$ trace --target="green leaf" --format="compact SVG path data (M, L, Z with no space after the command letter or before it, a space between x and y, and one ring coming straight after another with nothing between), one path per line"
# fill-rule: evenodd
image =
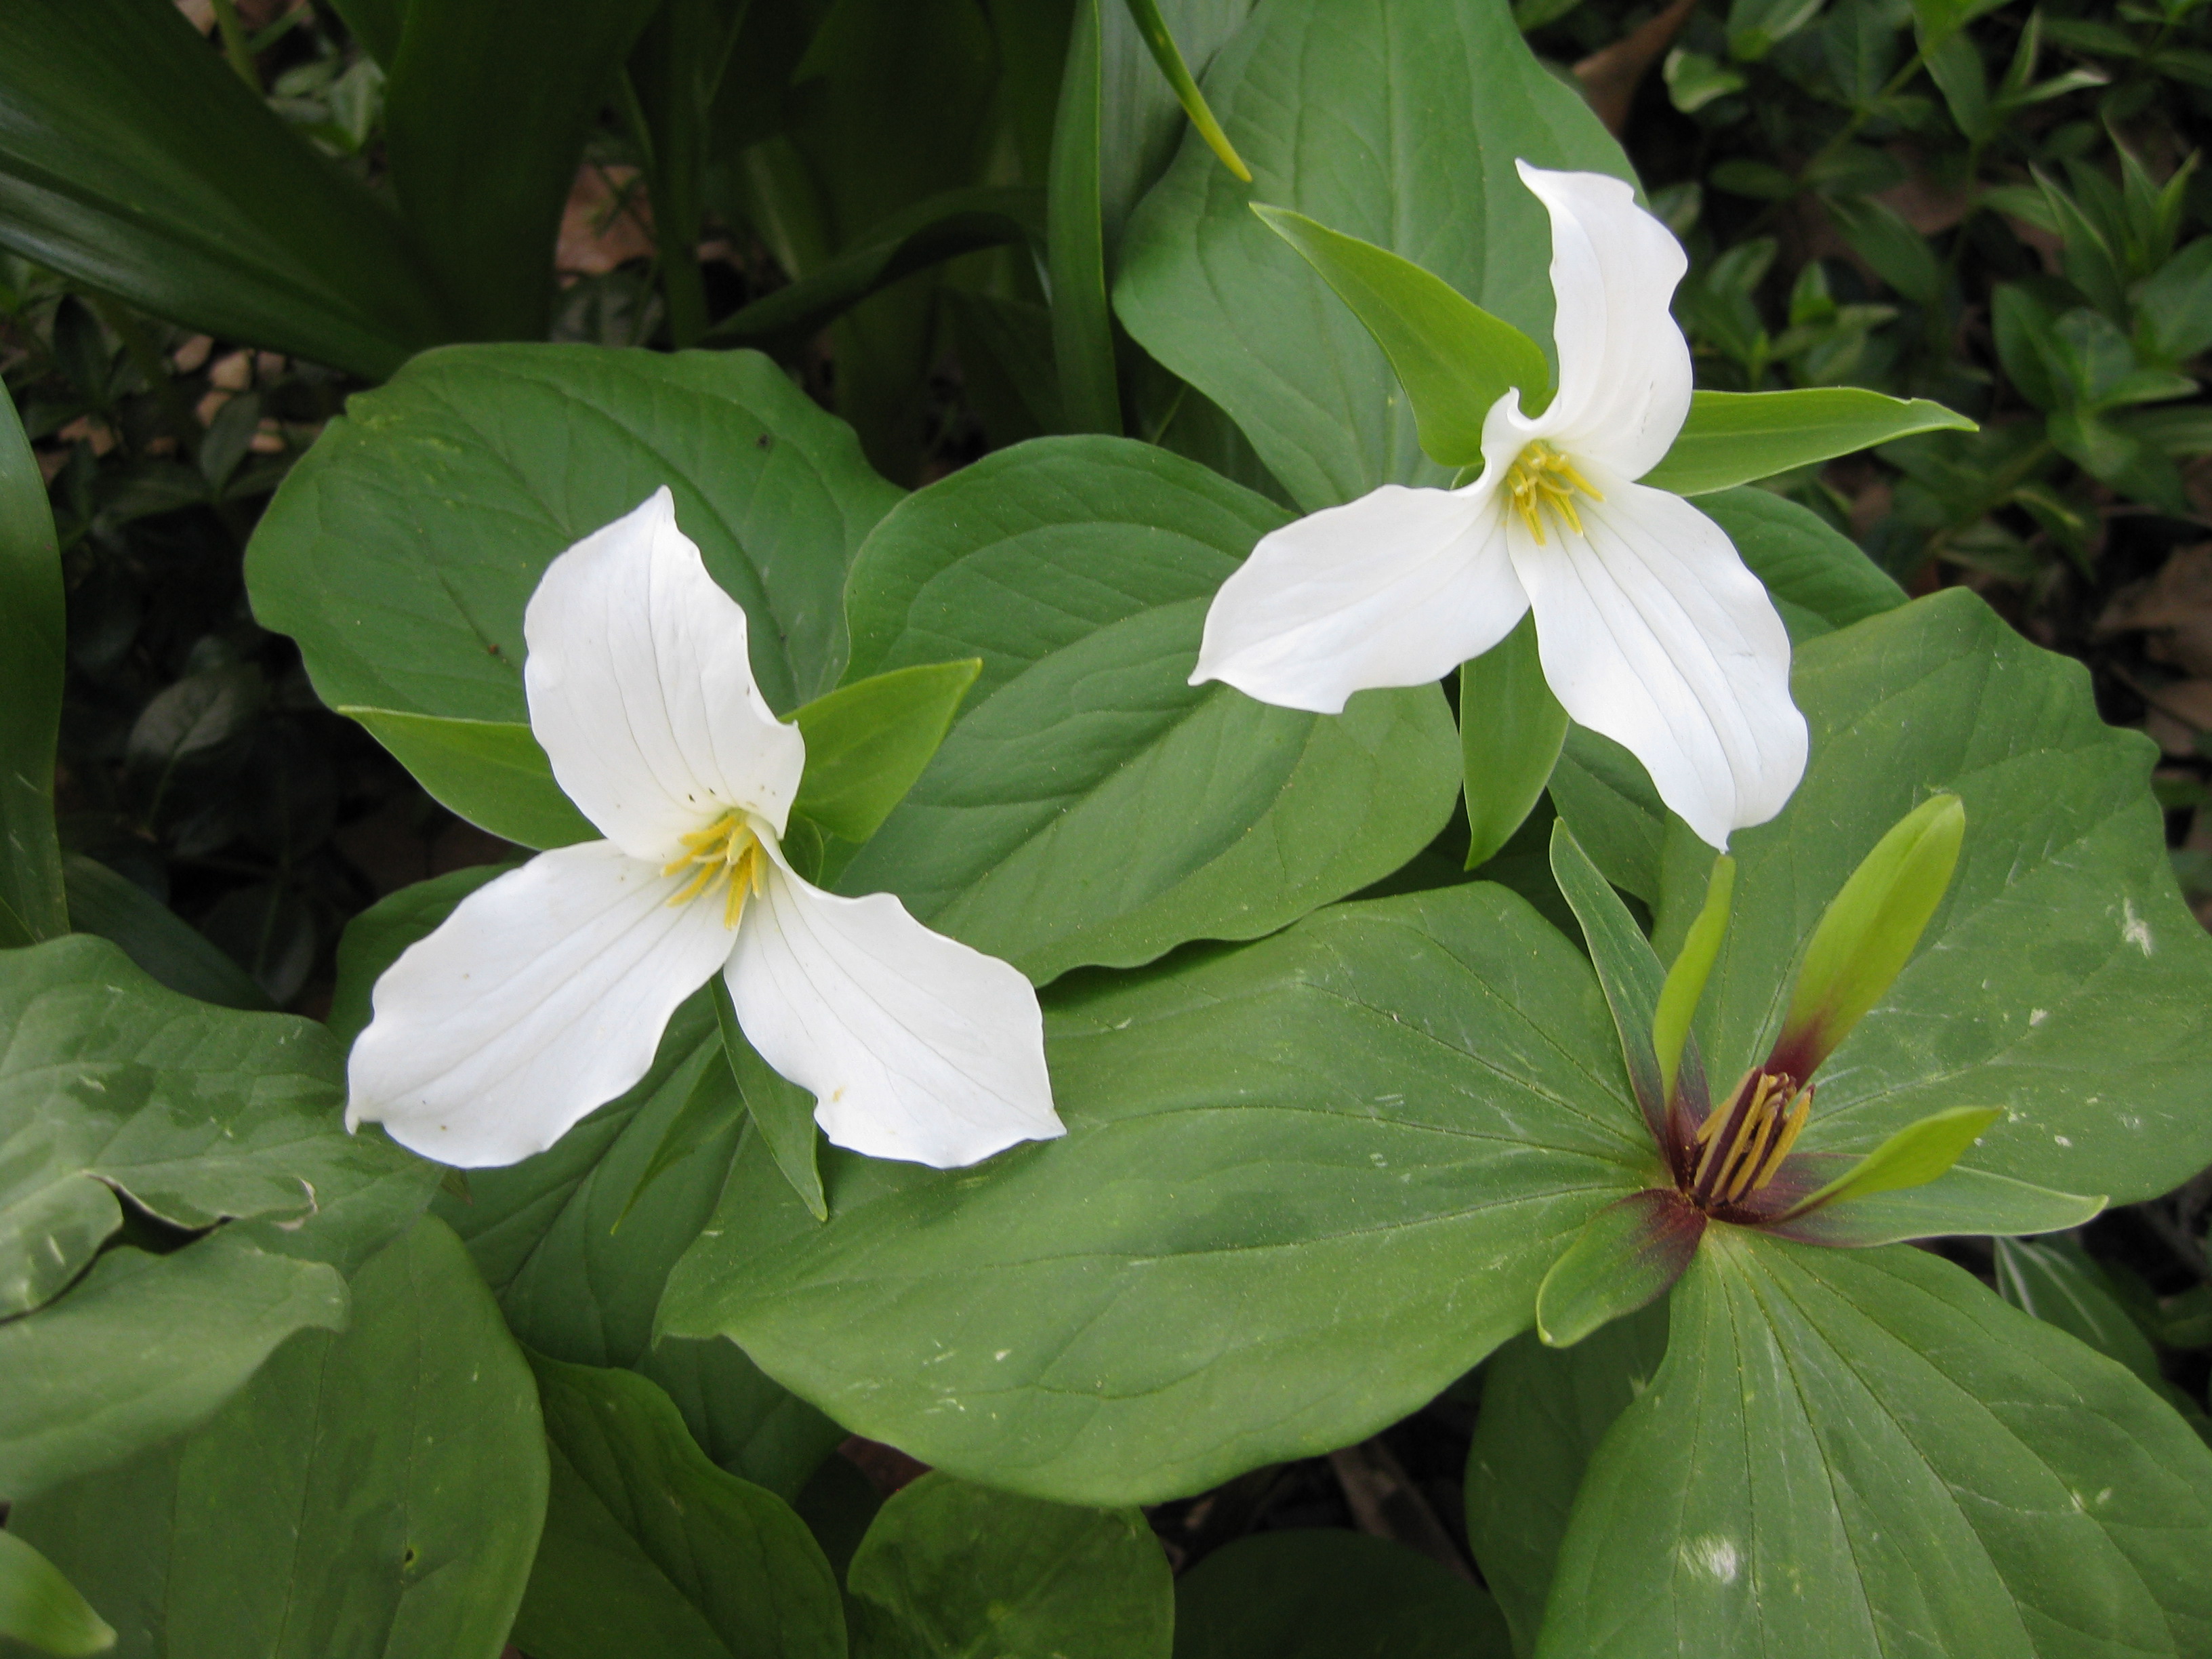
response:
M848 684L801 707L793 717L805 744L805 769L792 811L853 842L866 841L911 788L942 743L962 700L982 668L979 658L959 661L919 665Z
M266 1012L274 1008L267 994L227 952L134 882L91 859L71 854L64 859L63 867L70 927L76 932L105 939L119 947L142 970L161 985L201 1001L237 1010Z
M770 351L798 348L859 301L915 273L982 248L1044 244L1043 204L1034 187L979 185L938 193L902 210L864 233L855 245L783 288L741 307L705 331L703 344L754 345Z
M1858 545L1808 508L1760 488L1737 488L1700 496L1697 507L1725 531L1747 565L1767 588L1795 644L1905 604L1905 592Z
M1869 197L1836 196L1825 198L1824 204L1833 224L1848 245L1902 296L1925 308L1939 306L1950 279L1937 259L1929 240L1907 222L1888 204Z
M913 792L838 876L842 891L896 891L918 919L1046 981L1077 964L1133 965L1191 939L1253 937L1402 866L1443 827L1452 810L1459 770L1448 710L1435 687L1362 694L1340 719L1266 707L1221 684L1188 685L1212 595L1261 536L1284 521L1279 509L1194 464L1130 441L1091 437L1043 440L994 454L917 494L886 517L855 563L850 598L854 675L971 655L984 663L969 703Z
M1130 222L1114 295L1117 313L1144 349L1228 412L1304 511L1349 501L1384 483L1443 485L1452 471L1421 454L1413 414L1383 353L1318 275L1291 260L1246 205L1256 196L1412 261L1492 315L1540 343L1551 333L1548 218L1515 172L1515 161L1630 175L1625 159L1580 97L1542 67L1523 43L1502 0L1295 0L1260 9L1208 71L1207 96L1256 182L1243 186L1189 144Z
M1534 414L1548 400L1551 375L1544 351L1524 333L1468 300L1447 282L1385 248L1334 231L1300 214L1255 203L1252 211L1309 262L1358 319L1387 356L1414 410L1420 446L1433 461L1456 469L1481 463L1483 428L1491 408L1510 390L1519 389L1524 412Z
M1250 184L1252 175L1231 143L1200 92L1159 9L1157 0L1127 0L1127 10L1195 131L1230 172L1242 182Z
M493 835L525 847L541 849L602 838L599 832L560 792L545 755L526 723L451 719L392 709L344 706L337 710L364 726L434 799L463 818Z
M270 1254L241 1231L224 1230L171 1254L157 1256L126 1246L107 1249L62 1299L29 1316L0 1324L0 1486L18 1504L64 1480L108 1468L202 1421L252 1376L274 1348L298 1330L340 1328L348 1316L347 1285L330 1265ZM62 1557L62 1569L99 1601L99 1587Z
M1532 614L1488 653L1463 665L1460 672L1460 738L1470 841L1463 867L1472 871L1495 856L1528 817L1556 766L1568 729L1568 717L1542 675Z
M817 1132L814 1115L815 1098L807 1090L781 1077L761 1058L740 1030L726 984L718 978L712 988L728 1073L744 1108L792 1188L818 1221L828 1216L817 1164Z
M1819 1251L1720 1228L1675 1292L1667 1362L1604 1439L1577 1496L1535 1652L1540 1656L1674 1650L1685 1630L1716 1659L1877 1659L1908 1645L1955 1656L2197 1652L2212 1630L2212 1582L2198 1568L2212 1542L2212 1451L2126 1370L2004 1305L1960 1269L1921 1250Z
M0 17L0 241L21 255L153 313L223 337L293 353L372 378L391 374L410 353L451 336L441 303L416 251L386 205L317 152L237 78L175 9L129 0L23 0Z
M301 1218L413 1164L380 1137L357 1139L343 1131L343 1071L337 1046L313 1023L287 1016L242 1014L197 1002L157 986L106 941L75 935L0 956L0 1319L26 1312L63 1291L123 1221L116 1194L175 1228L201 1230L229 1218Z
M124 1653L149 1656L248 1653L283 1659L374 1653L393 1659L490 1659L500 1651L529 1573L548 1493L544 1440L531 1372L451 1232L428 1219L369 1261L353 1279L353 1320L341 1335L317 1332L287 1343L211 1422L111 1472L63 1486L15 1509L9 1525L50 1555L118 1627Z
M1590 1213L1640 1184L1652 1157L1623 1076L1601 992L1582 956L1518 896L1485 883L1324 910L1248 947L1186 953L1139 975L1095 976L1048 998L1048 1053L1066 1138L1016 1148L975 1169L943 1172L829 1151L823 1166L830 1218L817 1226L762 1149L741 1154L717 1216L671 1277L659 1321L667 1334L735 1338L766 1370L853 1428L960 1474L1068 1502L1145 1502L1200 1490L1247 1468L1350 1444L1416 1409L1530 1320L1537 1281Z
M522 611L546 566L575 541L631 510L664 483L673 489L679 527L701 547L708 571L749 613L752 670L769 705L787 712L835 683L846 652L841 596L851 555L897 494L868 469L849 430L821 411L769 360L749 353L630 354L574 346L460 347L416 360L382 390L356 396L279 488L248 549L247 580L259 620L295 637L325 702L477 720L524 721Z
M1949 590L1802 644L1796 653L1793 693L1811 728L1811 762L1790 803L1772 823L1737 832L1735 916L1695 1026L1711 1073L1731 1078L1766 1052L1778 1030L1796 957L1831 898L1897 820L1935 792L1956 793L1971 825L1951 884L1911 960L1821 1070L1814 1115L1799 1146L1807 1152L1864 1152L1909 1124L1955 1105L2007 1109L1960 1164L2064 1193L2107 1194L2118 1204L2166 1192L2212 1160L2212 1123L2202 1112L2200 1080L2212 1065L2212 1032L2201 1016L2212 994L2212 947L2175 892L2160 810L2146 785L2155 751L2139 735L2103 725L2081 665L2032 647L1969 592Z
M2060 1192L1955 1164L1929 1184L1861 1195L1847 1205L1829 1205L1775 1224L1775 1231L1803 1243L1844 1248L1860 1248L1949 1236L2033 1234L2080 1227L2103 1211L2105 1200ZM1814 1164L1847 1172L1852 1160L1843 1154L1807 1154Z
M0 1638L14 1638L43 1652L74 1659L113 1647L117 1635L52 1565L14 1532L0 1532Z
M0 948L34 944L69 931L60 853L54 826L53 771L64 674L64 594L60 557L41 476L10 397L0 410Z
M2137 325L2153 360L2179 365L2212 346L2212 239L2200 238L2186 246L2134 290Z
M2154 1391L2165 1382L2155 1350L2141 1328L2118 1300L2105 1272L2073 1240L2001 1238L1994 1242L1996 1291L2008 1303L2036 1318L2063 1330L2097 1352L2122 1364Z
M1856 387L1820 387L1789 391L1741 393L1702 391L1692 393L1691 413L1668 454L1639 482L1682 495L1701 495L1870 447L1910 434L1944 429L1977 430L1975 422L1929 399L1900 400Z
M1103 92L1102 60L1102 0L1076 0L1051 155L1048 252L1052 331L1062 419L1070 431L1121 434L1122 421L1107 283L1107 230L1102 192Z
M844 1620L836 1580L803 1522L775 1496L714 1466L694 1442L674 1404L653 1384L631 1372L573 1365L533 1357L552 1468L545 1528L512 1638L537 1659L600 1659L611 1653L639 1653L673 1659L844 1659Z
M1109 278L1118 269L1121 242L1130 213L1168 167L1192 131L1186 110L1163 75L1131 8L1108 3L1100 10L1098 185L1105 267ZM1162 22L1170 28L1186 65L1194 76L1204 77L1216 56L1244 24L1255 0L1164 0L1158 6Z
M1176 1582L1174 1659L1507 1659L1510 1645L1498 1606L1481 1590L1412 1550L1362 1534L1319 1528L1301 1528L1248 1534L1207 1555Z
M1465 1479L1467 1528L1472 1553L1513 1634L1515 1653L1526 1656L1534 1646L1560 1540L1589 1456L1621 1410L1643 1393L1666 1356L1669 1304L1663 1300L1605 1327L1571 1349L1548 1348L1531 1332L1504 1346L1486 1363Z
M1084 1510L995 1492L931 1473L887 1499L854 1556L848 1573L854 1659L929 1659L953 1654L1051 1654L1057 1659L1170 1659L1175 1608L1173 1583L1164 1553L1142 1514L1133 1509Z
M1945 1109L1897 1131L1850 1169L1811 1193L1797 1207L1805 1211L1887 1192L1914 1188L1934 1182L1950 1170L1990 1125L2005 1115L2002 1108L1960 1108Z
M493 339L542 338L550 316L554 244L586 139L595 125L613 72L656 6L656 0L410 0L385 93L385 149L395 194L467 337ZM506 84L530 88L526 100L482 96L485 74L494 66Z
M1650 1304L1668 1291L1690 1264L1707 1226L1705 1215L1670 1188L1647 1189L1616 1201L1594 1215L1542 1280L1536 1300L1536 1328L1540 1340L1553 1347L1571 1347L1603 1327Z
M1616 894L1582 849L1564 817L1554 821L1550 837L1550 865L1559 890L1574 912L1612 1014L1614 1028L1644 1127L1656 1141L1664 1141L1665 1095L1653 1035L1665 974L1658 958Z

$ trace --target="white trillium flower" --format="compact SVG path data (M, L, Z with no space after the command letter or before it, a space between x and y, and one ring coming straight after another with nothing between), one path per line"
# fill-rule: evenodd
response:
M1677 241L1618 179L1537 169L1521 162L1519 175L1551 215L1559 390L1540 415L1523 416L1517 389L1501 396L1485 421L1481 476L1458 490L1383 486L1356 501L1314 514L1264 538L1212 601L1193 684L1218 678L1268 704L1335 714L1356 690L1427 684L1497 645L1533 607L1541 668L1571 719L1622 744L1645 765L1663 801L1708 842L1724 850L1731 830L1767 821L1788 801L1807 760L1807 726L1790 698L1790 640L1771 600L1719 526L1679 496L1634 483L1667 454L1688 414L1692 389L1690 353L1668 307L1687 263Z
M779 844L805 766L805 740L762 700L749 665L745 612L712 580L665 489L555 559L526 607L525 683L532 725L562 790L607 839L546 852L466 897L442 926L405 951L374 988L374 1018L349 1056L348 1127L380 1121L403 1146L450 1165L507 1165L550 1146L578 1121L644 1077L674 1009L717 971L724 973L741 1028L767 1063L817 1097L817 1120L833 1142L874 1156L956 1168L1023 1140L1063 1134L1051 1100L1039 1005L1030 982L1012 966L923 927L888 893L854 898L824 893L794 874Z

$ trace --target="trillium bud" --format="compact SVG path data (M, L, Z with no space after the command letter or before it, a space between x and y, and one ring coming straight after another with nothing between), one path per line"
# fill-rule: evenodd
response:
M1964 807L1957 795L1944 793L1923 802L1881 838L1831 902L1807 948L1784 1028L1767 1067L1802 1079L1809 1076L1883 994L1906 963L1951 881L1965 830Z

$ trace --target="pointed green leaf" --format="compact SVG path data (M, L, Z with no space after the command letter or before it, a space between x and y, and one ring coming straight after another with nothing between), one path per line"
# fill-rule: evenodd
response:
M270 1012L274 1007L266 992L227 952L137 883L93 860L74 854L64 857L63 868L70 929L111 941L158 984L200 1001L242 1011Z
M1080 1509L989 1490L933 1472L887 1499L854 1558L848 1573L854 1659L914 1659L963 1653L1051 1654L1056 1659L1171 1659L1174 1587L1165 1556L1142 1513L1133 1509Z
M2098 1352L2124 1365L2154 1390L2165 1381L2156 1352L2148 1337L2116 1297L2102 1269L2073 1240L2000 1238L1995 1242L1995 1275L1998 1294L2028 1315L2065 1331Z
M1670 1188L1649 1188L1616 1201L1594 1215L1542 1280L1536 1299L1536 1329L1541 1341L1553 1347L1569 1348L1611 1322L1635 1312L1662 1297L1687 1267L1708 1225L1704 1213Z
M747 1105L731 1067L708 1062L699 1068L683 1106L668 1120L647 1166L625 1200L612 1231L617 1231L653 1190L659 1177L711 1142L725 1139L732 1126L744 1117ZM727 993L717 978L708 988L717 1004L718 1019ZM720 1021L725 1035L734 1027L734 1017Z
M1927 399L1900 400L1856 387L1820 387L1786 391L1743 393L1700 391L1693 393L1690 414L1669 453L1639 482L1680 495L1701 495L1870 447L1910 434L1937 430L1976 430L1976 422Z
M1686 1630L1713 1659L1886 1659L1903 1648L1981 1659L2100 1653L2195 1654L2212 1633L2212 1450L2124 1369L2005 1305L1962 1270L1923 1250L1820 1251L1719 1227L1675 1291L1666 1364L1605 1437L1577 1498L1536 1649L1538 1659L1676 1650Z
M602 838L600 833L560 791L544 752L526 723L451 719L393 709L343 706L337 709L367 728L440 803L478 828L518 845L541 849Z
M1473 871L1497 854L1527 820L1551 777L1567 734L1569 719L1546 681L1537 654L1533 614L1485 655L1464 664L1460 672L1460 726L1465 799L1471 832L1464 867Z
M1510 390L1519 389L1523 413L1534 414L1548 398L1551 370L1541 349L1523 332L1473 303L1442 278L1382 247L1330 229L1300 213L1255 203L1252 211L1311 264L1361 322L1386 355L1416 415L1420 445L1431 459L1453 469L1480 465L1484 422L1492 407Z
M0 1638L13 1638L40 1651L70 1659L106 1650L115 1644L116 1634L57 1569L17 1534L0 1530Z
M699 1448L668 1395L633 1371L570 1365L532 1355L552 1467L544 1530L512 1638L535 1659L599 1659L614 1653L652 1654L655 1659L845 1659L844 1620L836 1579L803 1521L771 1492L715 1467Z
M1703 903L1665 977L1655 1012L1652 1037L1660 1071L1660 1094L1662 1100L1671 1099L1690 1028L1712 965L1726 933L1734 884L1735 863L1724 854L1714 859Z
M1612 1012L1620 1045L1646 1127L1656 1140L1662 1140L1666 1103L1653 1034L1665 974L1656 955L1613 890L1600 875L1562 818L1554 822L1550 840L1550 862L1562 894L1575 914Z
M1329 1528L1301 1528L1250 1534L1209 1553L1176 1581L1174 1659L1351 1659L1351 1656L1389 1656L1389 1659L1510 1659L1510 1644L1497 1604L1483 1590L1413 1550L1377 1537Z
M963 697L983 666L980 658L960 661L920 665L848 684L801 707L793 717L805 743L805 769L792 810L847 840L860 842L871 836L908 792L940 746Z
M0 410L0 948L33 944L69 931L60 852L54 825L53 773L64 671L64 599L61 562L42 477L9 397Z
M738 1027L734 1006L725 981L718 975L712 987L726 1065L745 1109L791 1188L817 1220L826 1219L827 1211L817 1164L818 1133L814 1115L815 1098L808 1091L781 1076L762 1059Z
M1990 1125L2005 1115L2002 1108L1959 1107L1941 1111L1897 1131L1850 1168L1808 1194L1793 1210L1794 1214L1882 1193L1924 1186L1947 1173Z
M1105 0L1079 0L1075 7L1051 154L1048 214L1048 259L1053 343L1058 374L1060 411L1068 430L1118 435L1123 430L1108 289L1108 234L1102 190L1103 84L1101 8Z
M1249 184L1253 176L1227 138L1198 87L1160 11L1157 0L1127 0L1127 12L1194 127L1221 161L1239 181Z

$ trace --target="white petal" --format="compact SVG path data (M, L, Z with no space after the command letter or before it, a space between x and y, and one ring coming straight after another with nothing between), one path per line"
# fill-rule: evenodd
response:
M672 908L667 902L684 884L600 841L550 851L468 896L438 930L409 948L375 984L373 1022L356 1042L349 1061L348 1127L380 1121L399 1143L441 1163L467 1167L509 1164L550 1146L583 1115L634 1085L647 1071L672 1012L726 960L734 942L719 893Z
M664 487L635 511L577 543L549 566L526 611L526 685L532 726L562 790L610 839L637 858L662 862L678 854L678 840L732 807L755 813L781 832L804 767L804 743L795 727L778 722L760 696L749 664L745 612L708 576L696 546L677 528L671 492Z
M1021 1140L1056 1138L1066 1132L1053 1107L1037 999L1027 979L1012 966L925 928L889 893L852 898L824 893L793 875L778 855L764 892L748 905L726 975L741 1028L771 1067L817 1096L816 1119L833 1142L869 1155L949 1168L970 1164Z
M1263 702L1324 714L1339 714L1352 693L1372 688L1410 686L1434 680L1503 639L1526 611L1528 603L1504 555L1492 485L1486 483L1457 492L1386 485L1352 502L1310 515L1262 538L1246 562L1224 582L1210 607L1192 684L1220 679Z
M1553 401L1537 420L1538 432L1569 454L1632 480L1649 471L1670 448L1689 410L1692 379L1689 348L1668 309L1672 293L1686 270L1686 255L1667 227L1637 205L1629 185L1604 174L1543 171L1520 162L1520 176L1549 210L1553 229L1551 273L1556 304L1554 328L1561 382Z
M1585 533L1580 537L1550 520L1547 544L1538 545L1517 517L1509 528L1509 546L1535 612L1540 659L1549 685L1574 720L1623 744L1645 765L1662 800L1709 843L1724 849L1731 830L1766 821L1783 807L1803 772L1808 728L1790 697L1790 641L1770 599L1718 526L1678 496L1601 475L1601 501L1577 499Z

